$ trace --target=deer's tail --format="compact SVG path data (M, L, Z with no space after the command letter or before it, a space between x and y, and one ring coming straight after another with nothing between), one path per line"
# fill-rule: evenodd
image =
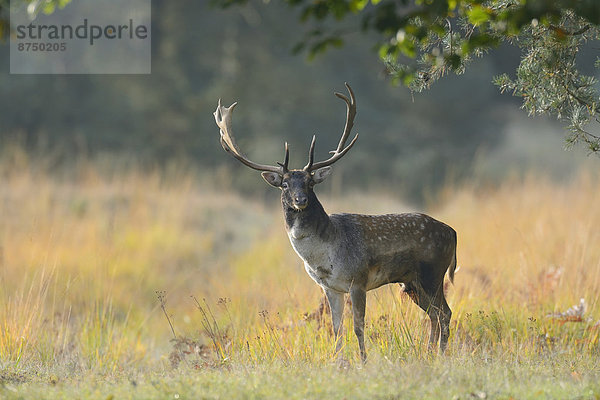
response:
M451 283L454 283L454 275L456 270L457 264L456 250L457 244L457 236L455 231L454 233L454 251L452 259L449 268L449 274L448 272L449 279Z

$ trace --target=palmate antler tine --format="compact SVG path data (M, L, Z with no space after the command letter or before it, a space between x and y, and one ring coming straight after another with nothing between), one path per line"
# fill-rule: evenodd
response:
M358 136L358 133L346 147L346 142L354 124L354 120L356 113L356 102L354 93L349 85L346 82L345 85L350 95L350 98L338 92L334 93L337 97L341 99L346 103L347 107L346 121L343 133L336 149L329 153L333 155L329 159L319 162L313 164L314 150L314 137L309 154L309 162L304 169L311 171L333 164L349 151L357 140Z
M221 143L224 149L229 152L234 152L230 149L238 149L234 139L231 135L228 128L231 122L231 115L237 103L236 101L228 108L221 105L221 101L219 98L218 106L214 114L215 120L220 129L220 135Z
M241 152L236 143L231 128L232 114L237 102L235 102L229 107L225 107L221 105L221 100L219 100L217 108L213 115L214 115L216 124L220 129L220 142L224 150L231 154L232 156L245 165L255 170L276 172L280 174L284 173L283 167L259 164L250 160ZM287 167L287 162L288 156L286 147L286 160L285 164Z

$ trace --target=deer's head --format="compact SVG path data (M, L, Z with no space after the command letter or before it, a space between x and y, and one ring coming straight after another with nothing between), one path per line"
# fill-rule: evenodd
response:
M289 157L289 147L285 142L285 155L284 162L276 165L266 165L255 163L243 155L236 143L231 128L232 112L238 102L233 103L230 107L223 107L220 101L214 114L216 123L220 129L220 141L223 149L245 165L253 169L262 171L262 176L267 183L282 190L282 202L299 211L307 207L312 196L314 185L322 182L331 174L331 165L347 153L359 137L356 135L349 144L345 145L351 131L356 113L356 104L354 94L349 85L345 83L351 98L339 93L334 93L347 104L347 115L345 127L337 148L331 152L331 157L325 161L314 162L314 150L316 137L313 136L309 152L309 159L307 165L301 169L288 169Z
M331 166L326 166L311 172L298 169L288 171L281 176L279 173L266 171L261 174L267 183L282 190L282 200L285 204L298 211L305 209L308 205L313 193L313 186L322 182L331 174Z

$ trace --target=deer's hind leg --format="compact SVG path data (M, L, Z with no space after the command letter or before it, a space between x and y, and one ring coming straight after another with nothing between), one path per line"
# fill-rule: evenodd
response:
M450 332L450 323L452 312L446 301L442 288L440 296L440 315L439 317L441 330L440 345L440 349L442 353L446 350Z
M429 339L429 345L433 350L440 336L440 322L438 313L434 310L433 299L424 289L418 281L413 281L405 285L404 291L422 310L426 312L430 319L431 323Z
M430 347L434 349L439 339L440 342L440 348L443 353L446 348L449 335L449 326L451 315L451 311L445 299L443 291L442 284L422 284L419 280L415 280L406 284L404 290L415 303L429 316L431 323L429 342Z

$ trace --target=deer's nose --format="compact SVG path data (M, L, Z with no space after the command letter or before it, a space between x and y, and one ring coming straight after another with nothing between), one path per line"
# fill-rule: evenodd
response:
M308 198L306 196L300 195L294 197L294 201L295 205L299 208L305 208L308 202Z

